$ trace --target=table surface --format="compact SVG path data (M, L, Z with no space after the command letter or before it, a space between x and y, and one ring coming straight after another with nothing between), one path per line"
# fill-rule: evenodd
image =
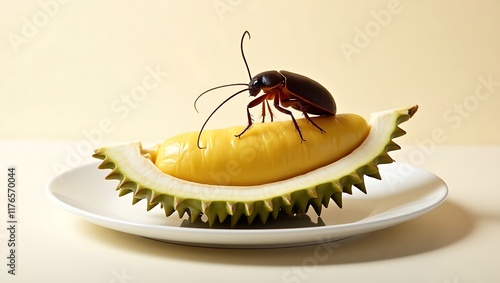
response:
M77 166L91 161L91 157L75 153L78 143L62 141L0 141L0 156L0 181L6 188L8 167L15 166L17 175L17 233L16 276L9 275L7 264L9 230L0 230L0 253L3 259L0 269L0 282L236 282L376 282L434 282L439 283L500 282L500 270L497 266L500 261L500 189L498 183L500 147L446 146L424 145L406 147L392 154L396 160L424 168L441 177L449 186L449 194L445 202L430 212L413 220L392 227L328 244L329 255L316 261L317 246L273 249L224 249L191 247L156 241L100 227L63 210L48 200L45 193L46 184L57 175L57 165ZM7 226L7 200L3 192L0 205L0 220Z

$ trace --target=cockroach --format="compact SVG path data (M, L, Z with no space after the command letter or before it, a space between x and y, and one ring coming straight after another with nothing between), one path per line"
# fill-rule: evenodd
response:
M305 140L292 112L286 108L290 107L303 113L305 118L322 133L326 132L318 126L309 116L309 114L324 116L336 114L336 104L332 95L327 89L317 82L305 76L287 71L282 70L278 71L275 70L262 72L252 77L243 49L243 43L246 35L251 38L250 33L245 31L241 39L240 46L242 57L250 79L250 83L235 83L218 86L207 90L200 94L196 99L194 103L195 110L197 111L196 104L199 98L208 92L224 87L235 86L247 86L247 88L240 90L229 97L213 110L204 123L201 128L198 137L197 144L200 149L203 149L200 145L201 134L207 123L216 111L229 100L241 93L248 91L252 97L257 97L247 105L247 114L248 126L240 133L234 136L240 138L252 125L253 121L249 109L262 104L262 122L265 122L266 110L266 105L269 112L271 123L273 120L273 114L268 100L273 100L273 106L279 111L290 116L302 142L307 140ZM257 96L262 91L264 95Z

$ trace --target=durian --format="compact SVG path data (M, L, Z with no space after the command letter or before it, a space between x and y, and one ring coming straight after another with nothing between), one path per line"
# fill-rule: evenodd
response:
M160 203L167 217L176 211L181 218L186 212L193 223L204 214L210 226L218 222L230 221L232 227L244 217L250 225L257 217L264 224L270 216L276 218L281 213L294 214L307 212L311 205L319 216L323 206L328 207L331 199L342 208L342 193L352 194L352 185L365 193L364 176L381 179L377 165L394 162L387 152L401 148L392 140L406 133L398 125L412 117L418 106L373 113L368 124L363 118L353 114L343 114L313 118L327 133L321 133L304 119L298 119L306 141L301 143L293 125L287 122L272 122L255 124L249 133L238 139L233 135L239 131L237 127L204 132L206 149L197 148L196 133L183 134L167 140L150 148L143 148L141 142L136 142L101 148L95 151L94 157L101 159L100 169L112 169L105 179L119 179L117 187L120 197L132 192L134 204L146 198L148 211ZM247 163L233 156L245 155ZM226 178L216 178L221 171ZM244 154L250 147L251 153Z

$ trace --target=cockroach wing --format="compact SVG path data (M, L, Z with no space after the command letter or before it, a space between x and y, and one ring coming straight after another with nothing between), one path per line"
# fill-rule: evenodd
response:
M289 91L295 98L304 102L303 105L307 113L317 115L336 115L336 104L333 97L329 91L319 83L305 76L284 70L279 71L285 78L285 89Z

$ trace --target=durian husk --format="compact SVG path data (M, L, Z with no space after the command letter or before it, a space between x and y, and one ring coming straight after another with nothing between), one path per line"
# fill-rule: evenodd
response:
M342 208L342 197L344 193L351 194L353 186L367 194L364 181L365 176L381 179L378 165L394 162L387 152L401 148L392 140L407 133L398 126L412 117L419 107L417 106L398 109L373 113L370 120L370 132L362 144L348 155L333 163L296 177L268 184L252 186L220 186L195 183L177 178L161 172L150 159L155 149L144 149L140 142L136 142L98 149L93 156L102 160L99 169L112 169L105 179L115 179L119 181L116 189L120 197L132 193L132 203L134 204L146 198L148 211L160 203L167 217L176 212L181 217L188 213L191 223L197 220L204 214L210 227L218 222L230 221L232 228L243 218L250 224L258 217L263 224L271 217L276 219L280 213L294 214L307 212L311 205L319 216L323 207L328 207L332 199L338 207Z

